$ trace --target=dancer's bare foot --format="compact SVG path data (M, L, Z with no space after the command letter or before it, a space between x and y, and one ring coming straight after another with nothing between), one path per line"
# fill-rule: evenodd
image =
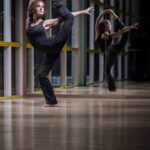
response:
M58 104L44 104L43 107L58 107Z

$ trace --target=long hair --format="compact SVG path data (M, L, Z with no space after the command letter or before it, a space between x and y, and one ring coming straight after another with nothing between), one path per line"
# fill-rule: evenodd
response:
M38 2L43 2L45 5L45 1L43 0L37 0L33 2L32 2L29 8L28 9L28 13L29 21L31 22L35 21L34 20L35 9ZM43 20L45 20L45 13L46 13L44 8L44 15L42 17Z
M106 19L106 20L101 21L99 24L99 35L103 34L106 30L106 26L109 24L109 20Z

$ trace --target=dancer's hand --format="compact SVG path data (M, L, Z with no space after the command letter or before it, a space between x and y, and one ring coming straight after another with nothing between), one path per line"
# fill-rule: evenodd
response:
M83 14L90 15L94 12L94 8L92 7L91 7L87 8L87 9L74 12L72 12L72 15L75 17L79 16Z
M117 32L115 32L112 34L111 35L113 39L117 38L118 37L124 33L128 32L132 29L137 29L139 24L140 23L135 23L129 26L126 26Z
M90 7L84 10L84 14L91 15L94 11L94 7Z
M130 29L138 29L139 23L134 23L134 24L130 26Z

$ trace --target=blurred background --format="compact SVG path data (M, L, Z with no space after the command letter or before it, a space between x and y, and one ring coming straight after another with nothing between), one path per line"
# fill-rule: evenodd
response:
M97 17L103 10L103 9L110 8L114 9L118 16L128 25L129 25L135 22L139 22L139 29L131 31L128 43L123 53L119 54L116 62L112 70L115 80L124 82L125 81L147 82L150 81L150 49L149 45L150 41L150 22L148 1L136 0L67 0L63 0L71 11L75 11L86 8L91 5L93 5L95 9L94 15L88 16L82 16L75 19L74 25L70 36L66 45L63 50L59 59L49 76L54 87L86 86L97 83L103 83L105 79L104 74L105 55L100 51L96 51L94 47L95 33L95 21ZM26 37L26 31L25 26L27 7L29 0L1 0L0 3L0 96L22 95L41 90L36 76L39 64L44 56L44 54L37 50L33 49ZM52 6L51 1L46 0L47 18L53 18L58 17L52 11ZM48 35L56 34L59 30L60 26L49 31Z

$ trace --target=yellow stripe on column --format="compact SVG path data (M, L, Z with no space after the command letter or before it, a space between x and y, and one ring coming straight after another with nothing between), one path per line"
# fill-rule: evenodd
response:
M0 41L0 47L9 47L20 48L21 46L21 44L17 42L8 42Z
M15 42L8 42L0 41L0 47L9 47L20 48L21 47L21 43ZM77 51L80 49L78 48L66 47L66 45L63 49L63 51ZM26 48L30 48L29 49L34 47L29 43L27 43L26 46Z
M63 51L78 51L80 49L78 48L66 47L66 45L63 49Z
M7 100L14 99L12 100L22 98L22 96L16 95L14 96L2 97L0 97L0 102L3 102Z
M66 45L63 49L63 51L78 51L80 49L78 48L66 47ZM29 42L27 45L26 43L26 48L33 48L33 47Z
M27 45L26 43L26 48L30 49L34 47L29 43Z

